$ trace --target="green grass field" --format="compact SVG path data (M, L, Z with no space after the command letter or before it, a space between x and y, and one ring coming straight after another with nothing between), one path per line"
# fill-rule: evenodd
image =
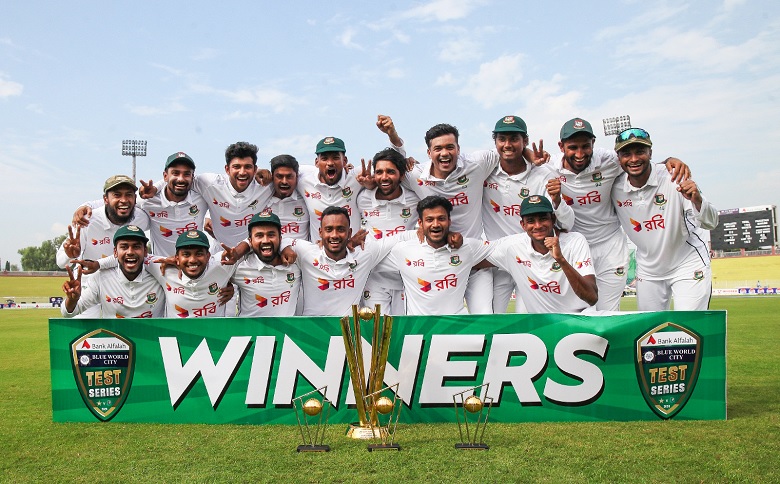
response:
M457 430L454 424L399 425L398 438L404 449L401 453L367 453L364 442L346 440L339 425L331 427L327 436L333 450L328 454L306 455L294 452L300 437L293 426L175 425L152 424L52 423L51 410L47 318L59 316L58 310L0 310L0 478L5 482L34 481L268 481L279 480L348 482L363 481L458 481L462 480L567 482L576 481L706 482L719 481L780 482L780 390L779 353L776 344L780 298L770 297L714 298L712 309L728 309L728 421L687 421L497 424L489 426L485 440L492 446L488 452L454 451Z

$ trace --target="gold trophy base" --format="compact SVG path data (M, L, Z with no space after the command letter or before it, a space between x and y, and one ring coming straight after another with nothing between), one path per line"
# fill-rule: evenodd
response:
M479 443L456 443L454 448L461 450L489 450L489 446L487 444Z
M349 438L360 440L368 440L377 438L381 437L379 429L370 425L364 426L357 422L349 425L346 435Z
M395 443L388 443L384 444L369 444L366 449L370 452L374 451L393 450L400 451L401 449L400 445Z
M327 445L299 445L297 448L297 452L329 452L331 448Z

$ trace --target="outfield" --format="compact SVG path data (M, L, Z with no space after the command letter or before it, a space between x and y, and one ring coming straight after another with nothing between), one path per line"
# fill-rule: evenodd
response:
M405 449L397 454L365 452L364 443L346 440L335 426L328 432L332 453L317 455L299 455L294 451L300 437L295 426L267 426L127 424L52 424L46 318L59 316L57 310L0 310L0 410L3 422L0 432L0 458L3 481L161 480L240 481L300 480L305 481L453 480L518 481L780 481L777 459L780 449L780 359L775 343L780 297L714 298L712 308L729 310L728 353L728 421L678 421L492 425L485 436L492 449L485 453L456 451L452 447L458 433L454 425L400 425L397 438Z

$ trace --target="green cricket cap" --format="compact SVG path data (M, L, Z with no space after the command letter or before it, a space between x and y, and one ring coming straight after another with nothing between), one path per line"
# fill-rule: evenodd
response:
M134 225L128 225L120 227L114 234L113 241L115 246L119 240L126 239L137 239L142 240L145 244L149 240L146 236L143 230L138 227Z
M345 144L341 139L333 137L326 137L317 143L315 154L320 154L320 153L336 151L339 152L346 152Z
M520 217L537 213L553 213L554 210L549 199L541 195L531 195L522 201L520 211Z
M560 134L560 140L562 141L580 133L588 133L592 138L596 137L593 131L591 124L586 120L579 118L573 118L565 123L561 129Z
M167 170L171 164L179 162L183 162L189 165L193 170L196 168L195 164L193 160L190 156L183 152L178 152L173 154L168 157L164 169Z
M527 134L527 126L524 120L517 116L511 116L506 116L496 122L495 127L492 133L509 132L516 132L520 133Z
M209 250L210 244L206 234L198 230L193 230L182 233L177 239L175 248L178 249L186 247L204 247Z

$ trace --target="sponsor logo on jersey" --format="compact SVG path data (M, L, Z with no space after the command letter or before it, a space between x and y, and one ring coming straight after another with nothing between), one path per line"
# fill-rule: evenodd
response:
M255 295L255 299L257 300L256 306L260 308L266 307L267 305L267 298L264 297L260 295Z
M423 267L425 266L424 261L423 259L413 260L405 259L406 265L408 266L419 267Z
M158 301L158 297L155 292L152 292L147 294L146 301L147 304L153 304L157 302Z
M196 205L192 205L189 210L189 214L193 216L197 215L200 211L198 206Z
M693 393L701 365L703 338L695 332L678 324L666 322L639 336L635 341L635 363L638 383L642 394L647 404L654 413L663 419L672 418L681 411Z
M619 208L626 207L631 207L633 204L631 199L628 199L624 201L616 200L616 202Z
M696 280L700 280L704 279L704 271L700 270L698 270L694 272L693 278Z
M469 201L468 197L464 192L460 192L453 197L449 199L450 203L454 206L465 205L469 203Z
M591 258L589 258L583 261L577 261L575 264L578 269L582 268L583 267L587 267L592 266L592 262Z
M212 201L213 204L223 208L227 208L228 209L230 208L230 204L227 202L223 202L219 201L215 198L213 198Z
M417 179L417 182L418 186L436 186L436 183L438 182L431 180L427 180Z
M490 198L489 202L494 212L498 213L500 210L500 205L491 199Z
M91 242L93 246L110 244L111 242L110 238L109 237L105 237L102 239L91 239Z
M420 286L420 290L423 292L429 292L431 289L431 283L420 278L418 278L418 283Z
M325 279L321 278L317 278L318 284L318 288L323 291L328 289L330 286L329 281Z
M72 368L77 387L84 403L93 415L101 421L107 421L113 418L121 409L131 388L135 362L135 347L132 341L114 332L98 328L75 339L70 346Z
M304 214L303 207L301 206L295 206L293 212L292 211L293 216L301 218Z
M536 290L540 290L546 293L552 293L560 295L561 293L561 287L557 281L552 281L548 283L539 283L533 279L527 276L531 289Z
M224 227L227 227L231 225L231 221L221 216L220 217L220 225Z
M449 265L453 266L457 266L461 264L462 261L460 259L458 255L454 255L450 257L450 260Z
M574 203L574 199L564 194L562 194L562 196L564 200L567 205L573 205Z
M653 203L658 206L662 206L666 204L667 202L663 193L660 193L655 195Z
M244 277L243 280L244 280L244 284L256 284L260 283L260 284L264 283L264 277L262 276L257 276L259 277L252 278L248 278Z
M318 221L321 221L322 215L322 213L323 212L316 209L314 210L315 214L315 215Z
M376 239L381 239L383 236L383 232L377 228L371 227L371 229L373 233L373 237Z
M643 227L647 231L651 231L656 230L665 229L665 220L661 214L656 214L650 219L640 223L632 218L629 219L633 226L633 230L637 232L641 231Z
M531 261L529 260L524 260L519 257L516 256L516 259L517 263L523 265L527 267L531 267Z
M160 225L159 230L163 237L169 237L173 235L173 231L163 226L161 226Z
M637 232L641 231L641 223L637 221L632 218L629 218L629 220L633 227L633 230Z
M208 286L208 291L209 295L213 295L218 293L219 291L219 287L217 283L215 282Z
M189 311L175 304L174 305L175 311L177 311L177 316L183 318L187 318L189 315Z

